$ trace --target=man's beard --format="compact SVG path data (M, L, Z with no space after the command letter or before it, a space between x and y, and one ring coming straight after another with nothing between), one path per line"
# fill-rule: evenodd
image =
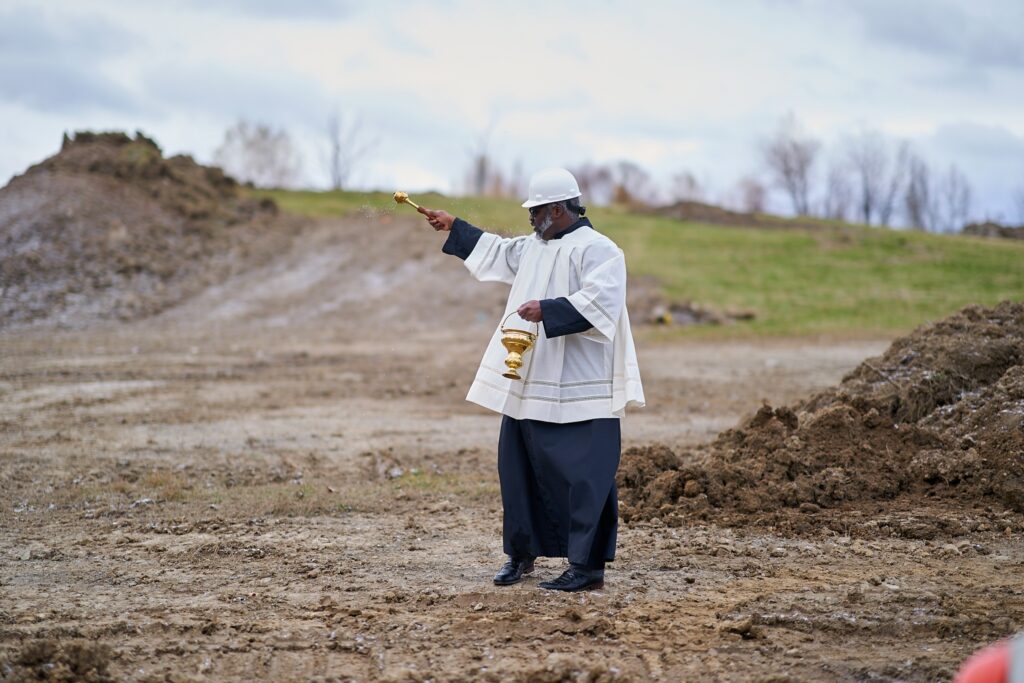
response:
M553 218L548 214L541 223L535 225L533 229L538 236L542 237L548 228L550 228L553 223Z

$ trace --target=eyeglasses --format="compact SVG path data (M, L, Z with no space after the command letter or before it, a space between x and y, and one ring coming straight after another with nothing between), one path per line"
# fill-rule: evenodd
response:
M548 204L542 204L544 205L533 206L528 208L529 213L531 217L535 217L541 210L551 205Z

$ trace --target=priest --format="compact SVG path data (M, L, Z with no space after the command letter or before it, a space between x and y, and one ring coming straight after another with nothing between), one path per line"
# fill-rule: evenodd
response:
M501 323L496 326L466 399L503 415L498 446L498 467L503 508L503 543L507 561L494 578L495 585L514 585L533 571L536 557L568 558L569 566L558 578L538 584L542 588L567 592L603 588L605 564L614 560L618 514L615 475L621 452L620 420L628 407L643 407L644 398L626 306L626 270L623 252L586 219L578 183L568 170L557 168L537 172L530 180L529 196L522 206L528 210L533 233L509 238L484 231L444 211L419 208L433 228L449 233L442 250L463 260L470 273L480 281L500 281L512 286L502 320L517 312L522 328L538 331L537 341L524 357L520 381L504 378L506 350L501 343Z

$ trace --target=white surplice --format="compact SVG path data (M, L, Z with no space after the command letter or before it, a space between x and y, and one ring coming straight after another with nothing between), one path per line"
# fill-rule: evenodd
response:
M523 367L518 370L523 380L504 379L506 350L501 344L500 322L490 341L466 400L516 419L535 419L559 424L599 418L624 417L626 407L642 407L645 402L626 305L626 272L624 254L610 239L585 225L555 239L545 241L536 234L507 238L484 232L464 264L478 280L506 282L512 286L503 318L512 313L505 326L539 332L535 345L525 354ZM529 300L556 299L564 296L593 327L585 332L547 338L542 324L530 324L512 312Z

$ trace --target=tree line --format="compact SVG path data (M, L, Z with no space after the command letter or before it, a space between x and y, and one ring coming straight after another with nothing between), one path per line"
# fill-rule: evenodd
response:
M589 203L646 206L682 202L716 203L744 213L765 213L771 191L781 192L795 215L884 226L903 226L934 232L958 232L971 217L973 189L966 175L954 164L944 168L933 167L907 140L892 140L876 130L862 128L827 147L804 128L793 114L783 117L772 133L756 144L757 171L740 177L726 193L713 200L707 183L689 170L680 170L662 185L644 168L629 160L606 163L587 162L569 166ZM241 120L227 130L213 160L241 181L264 187L290 187L302 181L302 159L286 130ZM334 112L327 120L319 150L332 190L348 189L356 169L369 158L377 142L357 118ZM461 190L470 195L519 197L525 193L527 179L520 161L507 169L497 162L490 148L491 131L486 131L468 149ZM1019 221L1024 223L1024 179L1013 195Z
M972 188L965 174L954 164L943 170L934 169L906 140L891 142L878 131L863 129L842 139L828 160L823 159L823 146L819 140L805 133L795 117L789 114L780 123L773 135L762 143L760 152L771 182L787 196L795 214L846 221L853 220L869 225L892 226L902 219L902 225L928 231L949 232L961 229L971 214Z
M276 128L268 124L241 119L226 130L223 141L214 151L213 159L215 163L241 182L267 188L292 188L303 181L303 159L293 139L285 129ZM377 143L377 139L368 133L357 116L344 116L336 110L328 116L321 145L321 161L329 177L332 190L348 189L350 181L357 166L366 159Z

